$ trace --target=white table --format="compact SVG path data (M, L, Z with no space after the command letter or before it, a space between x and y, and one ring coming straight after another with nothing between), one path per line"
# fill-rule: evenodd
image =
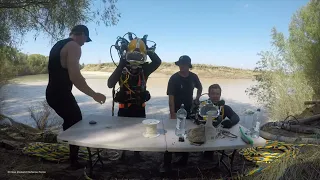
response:
M166 149L165 135L163 133L156 138L145 138L142 134L146 128L141 122L145 119L143 118L111 117L113 116L108 117L99 115L92 115L85 118L57 136L58 142L62 142L74 145L93 148L115 149L120 150L143 151L154 151L158 152L165 151ZM163 124L160 120L158 127L159 131L163 131ZM97 123L92 125L88 123L92 120L96 121Z
M145 138L142 134L146 128L142 123L145 118L135 118L119 117L109 116L109 117L98 115L90 115L85 118L57 136L57 141L60 142L80 146L87 147L89 155L89 167L90 175L92 178L93 168L98 161L103 165L100 155L100 148L103 149L131 150L132 151L149 151L164 152L166 149L165 135L162 133L156 138ZM160 132L163 131L163 124L161 120L157 127ZM94 153L91 153L91 149L89 148L94 148L98 150ZM88 124L92 120L96 121L96 124ZM97 155L97 158L93 161L93 156Z
M239 124L238 124L229 129L223 129L237 136L237 138L225 137L210 141L207 141L203 144L199 146L193 145L189 142L188 138L185 138L184 142L179 142L179 138L175 134L175 130L176 120L174 119L163 120L164 125L164 129L168 132L166 134L167 152L196 152L209 151L213 151L217 152L221 154L219 161L224 165L229 172L230 176L232 176L233 162L235 154L238 149L254 147L259 146L263 146L266 144L266 140L260 137L255 139L253 145L248 144L244 142L241 138L241 134L239 128L240 126L245 132L247 129ZM186 122L186 130L191 129L198 126L191 121L187 119ZM224 150L233 150L231 156L226 154ZM228 158L230 161L230 166L228 166L224 160L224 158Z
M120 150L141 151L170 152L188 152L211 151L221 151L222 156L220 160L228 169L231 173L233 157L237 149L253 147L241 140L239 128L241 125L237 124L229 130L233 134L239 137L235 138L231 138L227 137L213 141L208 141L200 146L191 145L187 137L184 142L179 142L178 138L175 134L176 119L169 119L161 120L157 127L160 132L166 132L155 138L145 138L142 134L146 128L142 123L145 118L136 118L120 117L96 115L90 115L85 118L57 136L58 142L87 147L89 154L90 175L92 176L92 168L99 160L103 166L99 153L99 149L115 149ZM222 161L223 156L226 156L223 150L230 150L234 150L231 159L231 168L228 168L226 164ZM260 137L254 141L254 146L264 146L267 141ZM92 156L90 148L98 149L96 154L98 155L96 162L92 164ZM187 120L186 127L188 130L197 126L191 120ZM92 120L98 122L95 124L88 124ZM241 127L245 130L247 128Z
M229 150L247 148L252 147L251 145L246 143L241 139L241 135L239 129L240 126L243 130L247 130L246 128L238 124L229 129L224 129L237 136L239 136L237 138L233 138L229 137L219 138L213 141L208 141L201 145L202 146L197 146L190 144L189 140L186 138L184 142L179 142L178 138L175 134L175 130L176 120L172 119L170 119L162 121L164 122L164 128L167 132L166 135L167 151L170 152L195 152L208 151L225 150ZM253 146L263 146L266 144L266 140L260 137L256 139L255 138ZM191 120L186 120L186 129L191 129L197 127L196 123L195 125Z

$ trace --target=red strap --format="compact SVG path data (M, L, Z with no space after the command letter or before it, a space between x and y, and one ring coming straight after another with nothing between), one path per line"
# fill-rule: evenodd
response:
M123 104L119 103L119 108L125 108L127 104L127 108L128 106L129 108L132 104L131 103L125 104ZM144 103L143 102L142 107L145 107L147 105Z

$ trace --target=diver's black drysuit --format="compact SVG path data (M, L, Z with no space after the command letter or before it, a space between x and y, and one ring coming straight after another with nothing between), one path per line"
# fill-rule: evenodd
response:
M119 81L120 89L115 96L114 101L119 103L118 116L125 117L141 117L146 118L145 107L145 102L151 98L150 93L146 89L146 83L150 74L154 72L161 64L161 60L155 52L148 51L148 55L152 62L150 63L143 64L141 68L136 69L136 73L131 73L133 72L127 64L126 59L121 59L118 66L108 80L108 87L113 88ZM128 71L125 69L127 67Z

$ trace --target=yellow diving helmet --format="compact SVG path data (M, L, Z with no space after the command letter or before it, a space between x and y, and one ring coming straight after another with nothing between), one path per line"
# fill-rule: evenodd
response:
M127 62L129 62L131 66L135 66L136 67L141 65L145 63L147 58L147 50L146 45L140 38L136 38L136 39L131 40L128 46L128 48L126 54L126 58Z

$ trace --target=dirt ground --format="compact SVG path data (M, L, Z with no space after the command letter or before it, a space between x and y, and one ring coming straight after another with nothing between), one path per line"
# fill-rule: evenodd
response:
M192 153L190 154L188 166L181 168L173 166L173 171L169 174L161 174L159 171L159 167L162 161L163 153L157 153L143 152L141 153L143 161L138 163L132 162L133 153L129 152L126 156L125 160L115 160L117 161L104 160L104 166L97 164L94 169L94 179L219 179L227 177L228 173L225 167L221 163L219 167L215 167L216 165L218 156L214 156L214 161L208 161L203 158L201 153ZM59 163L44 161L36 157L31 157L24 155L19 151L15 150L7 150L1 147L0 152L0 160L2 168L0 168L0 179L6 179L11 180L22 179L26 180L31 179L42 179L46 180L53 179L57 180L68 179L79 179L77 180L85 179L84 173L84 169L80 169L75 171L65 170L68 166L68 162ZM254 164L249 162L245 161L238 154L235 156L233 176L236 177L243 172L251 168L254 168ZM11 173L8 171L44 171L44 173L33 174ZM86 172L89 176L89 172L87 168ZM244 162L246 167L244 170ZM86 163L84 160L82 163ZM228 163L227 158L226 161Z

